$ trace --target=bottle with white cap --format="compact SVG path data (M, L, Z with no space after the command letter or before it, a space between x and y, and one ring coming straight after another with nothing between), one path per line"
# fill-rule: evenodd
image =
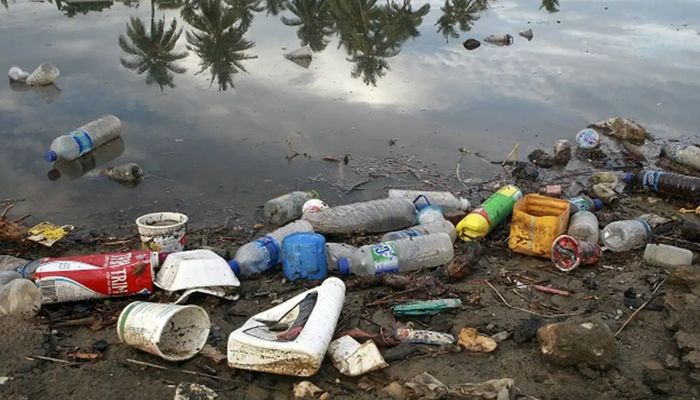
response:
M388 197L394 199L405 199L413 201L423 195L430 205L435 205L440 207L445 211L459 210L466 211L470 208L470 202L466 199L456 196L449 192L428 191L410 190L390 189L388 193Z
M60 136L53 140L49 151L45 152L44 159L48 162L54 162L60 159L67 161L75 159L112 140L120 136L122 127L121 122L115 115L106 115L81 127L67 134Z
M602 240L607 249L614 252L624 252L641 247L648 242L652 235L651 227L647 222L641 219L629 220L616 221L609 224L603 229Z

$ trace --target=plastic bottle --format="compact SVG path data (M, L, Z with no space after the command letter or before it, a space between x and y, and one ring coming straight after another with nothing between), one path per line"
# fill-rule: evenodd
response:
M588 242L597 243L599 239L599 227L597 217L592 213L588 211L580 211L571 217L567 233L574 238Z
M430 235L420 236L368 245L355 249L349 257L339 257L338 262L338 271L344 275L351 274L366 276L374 276L386 273L398 273L433 267L449 263L454 257L454 250L451 238L444 232Z
M516 202L522 197L522 193L520 189L513 185L506 185L500 189L474 210L459 222L456 228L459 236L462 240L467 241L486 236L497 226L503 222L511 213Z
M673 143L666 145L663 149L663 154L672 161L700 170L700 147L688 144L680 143Z
M32 281L25 279L15 279L0 287L0 315L8 315L21 316L27 318L31 317L37 314L41 306L41 295L40 290L36 287Z
M426 191L390 189L388 193L388 197L394 199L405 199L413 201L420 196L425 196L430 204L441 207L445 211L459 210L466 211L470 208L470 202L463 198L459 198L449 192Z
M651 238L651 228L647 222L639 219L635 220L625 220L613 222L607 225L604 229L602 235L602 241L606 248L614 252L624 252L641 247Z
M314 231L324 234L341 234L378 233L402 229L414 225L416 221L416 210L411 200L403 199L383 199L349 204L330 208L316 212L304 214L303 219L311 223Z
M47 63L43 63L36 68L32 73L28 75L25 81L26 84L32 86L43 86L52 84L56 80L60 74L59 70L56 66Z
M338 263L339 259L344 258L348 258L352 257L356 253L358 249L354 246L343 243L326 243L326 249L327 271L338 271Z
M663 244L647 244L644 253L644 261L648 264L661 267L670 267L692 265L693 261L693 252L687 249L677 247Z
M132 162L112 167L106 168L103 172L103 174L112 179L117 181L126 182L132 182L140 180L143 176L143 171L141 167L137 164Z
M573 215L580 211L590 211L592 212L600 210L603 206L603 202L599 199L593 199L584 195L581 195L568 199L571 204L571 215Z
M624 180L627 184L631 184L635 187L643 190L670 195L683 198L692 201L700 199L700 178L693 177L685 175L649 170L645 170L636 174L632 173L625 174Z
M282 227L254 241L240 247L237 251L233 259L229 261L229 264L237 276L249 276L258 273L264 272L280 262L281 244L284 238L294 233L301 232L313 232L313 228L309 222L302 220L298 220Z
M456 231L453 224L445 219L439 206L427 206L417 213L417 219L419 224L413 227L387 233L381 237L381 241L388 241L437 233L447 233L451 238L453 242L456 238Z
M49 162L53 162L59 159L68 160L72 160L120 136L121 132L121 122L115 115L106 115L83 126L67 134L57 137L52 143L49 151L45 153L44 159Z
M295 191L272 199L266 202L263 208L264 215L267 221L276 225L282 225L292 221L298 219L302 216L302 208L305 202L314 198L318 197L317 193L313 191L308 192L300 191Z

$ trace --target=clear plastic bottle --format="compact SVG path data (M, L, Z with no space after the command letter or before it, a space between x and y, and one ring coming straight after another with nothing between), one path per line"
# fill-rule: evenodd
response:
M59 70L56 66L47 63L43 63L36 68L31 74L29 74L25 81L26 84L32 86L43 86L52 84L56 80L60 74Z
M700 200L700 178L685 175L649 170L645 170L638 173L627 173L624 178L624 182L642 190L665 194L687 199L689 201L696 201Z
M419 224L413 227L387 233L381 237L381 241L388 241L406 238L437 233L448 233L454 242L456 238L456 231L454 225L449 221L444 218L441 208L437 206L427 206L420 210L417 215L417 219Z
M40 291L32 281L27 279L15 279L0 287L0 315L8 315L21 316L27 318L31 317L37 314L41 306L41 295Z
M567 233L577 239L593 243L598 243L599 239L599 226L597 218L594 214L588 211L579 211L571 217Z
M282 225L294 220L299 219L302 215L302 208L305 202L318 197L316 192L312 191L308 192L300 191L295 191L272 199L266 202L263 208L263 212L265 217L268 222L277 225Z
M647 222L639 219L634 220L625 220L613 222L607 225L604 229L602 235L602 242L608 250L615 252L624 252L641 247L651 238L651 228Z
M571 204L571 215L572 215L580 211L590 211L592 212L600 210L603 206L603 202L599 199L593 199L584 195L581 195L568 199Z
M416 224L416 210L411 200L403 199L383 199L349 204L321 210L317 212L304 214L303 219L311 223L315 231L324 234L341 234L378 233L402 229Z
M413 201L420 196L425 196L430 204L438 206L447 211L458 210L467 211L470 207L470 202L463 198L458 197L449 192L428 191L410 190L390 189L388 193L388 198L395 199L404 199ZM421 204L420 201L416 204Z
M240 247L237 251L234 258L228 262L237 276L249 276L258 273L264 272L280 262L281 244L284 238L291 234L299 232L313 232L313 228L309 222L302 220L298 220L282 227L254 241Z
M663 149L663 154L672 161L700 170L700 147L683 143L672 143L667 145Z
M693 252L687 249L677 247L663 244L647 244L644 253L644 260L647 264L662 267L670 267L692 265L693 261Z
M120 136L121 132L121 122L115 115L106 115L81 127L68 134L57 137L52 143L49 151L45 153L44 159L49 162L53 162L59 159L66 160L72 160Z
M338 271L338 263L339 259L344 258L350 258L359 250L355 247L344 243L326 243L327 271Z
M454 257L454 248L450 236L444 233L439 233L414 237L364 246L354 250L349 257L342 257L338 259L338 271L344 275L351 274L366 276L374 276L386 273L400 273L438 266L449 263Z

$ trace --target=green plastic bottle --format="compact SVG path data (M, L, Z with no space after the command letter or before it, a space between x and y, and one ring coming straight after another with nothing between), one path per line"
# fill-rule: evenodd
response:
M468 241L484 237L490 233L494 228L503 222L512 213L515 203L522 197L522 193L520 189L513 185L506 185L496 192L478 207L460 221L456 228L459 236L463 241Z

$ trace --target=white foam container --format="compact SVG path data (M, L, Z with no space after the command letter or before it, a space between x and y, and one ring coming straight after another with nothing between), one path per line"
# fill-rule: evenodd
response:
M235 368L287 375L307 377L315 374L319 369L332 338L343 305L345 294L345 286L342 280L333 277L325 280L320 286L302 293L279 305L252 317L240 328L231 333L229 337L227 354L228 364ZM286 341L277 339L279 332L271 331L263 321L272 321L291 324L297 318L299 311L298 305L305 297L314 292L318 293L316 303L301 331L294 340Z
M345 375L352 376L358 376L369 372L388 367L374 341L368 339L365 343L361 344L347 334L331 342L328 349L328 354L336 368Z
M241 284L226 261L211 250L201 249L174 253L168 255L157 275L154 282L157 287L169 291L176 291L195 288L210 287L237 287Z
M126 307L120 315L117 325L117 333L121 341L141 350L161 357L169 361L180 361L192 358L201 350L206 343L210 329L210 322L209 317L205 310L200 307L192 305L185 306L144 302L133 302Z
M170 212L158 212L144 215L136 219L136 223L140 237L142 242L143 248L161 252L178 252L183 250L185 245L188 218L185 214ZM161 226L153 226L163 221L173 221L172 224Z

